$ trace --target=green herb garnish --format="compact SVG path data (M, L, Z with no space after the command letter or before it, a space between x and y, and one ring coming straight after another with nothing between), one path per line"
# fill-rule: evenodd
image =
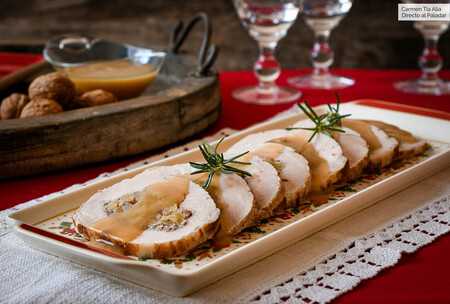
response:
M338 93L335 93L336 99L336 107L331 106L333 105L327 104L329 111L328 116L328 120L330 121L334 121L337 126L341 127L342 125L341 119L351 116L351 114L341 115L339 114L340 102L340 97Z
M331 132L335 132L346 133L341 127L342 123L341 122L342 119L351 115L352 114L348 114L344 115L339 114L340 100L339 96L336 93L337 102L335 108L329 104L328 105L329 112L326 113L319 116L308 103L306 100L303 104L298 104L299 107L305 114L315 125L315 126L311 128L297 127L291 127L286 130L293 130L297 129L308 130L313 132L308 141L309 142L313 139L315 135L321 133L329 135L327 136L332 136Z
M59 223L60 227L70 228L72 226L72 222L63 221L62 223L61 221L60 225Z
M235 167L231 166L232 164L245 165L250 165L250 162L243 162L236 160L248 153L248 151L235 156L229 159L225 159L223 153L218 153L218 147L225 137L222 137L219 141L214 148L207 143L200 145L199 148L206 163L202 163L190 162L190 165L194 168L198 170L191 173L191 175L199 174L204 173L208 173L208 177L202 186L205 190L209 187L215 174L219 173L230 174L236 173L241 176L252 176L249 172L239 169Z

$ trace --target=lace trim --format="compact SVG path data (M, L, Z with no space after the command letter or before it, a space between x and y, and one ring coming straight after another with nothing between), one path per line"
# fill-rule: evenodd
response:
M450 231L450 195L447 195L419 209L409 215L393 222L384 228L366 236L353 241L341 250L318 263L313 267L304 272L297 274L262 292L256 293L249 297L248 301L254 303L327 303L338 296L354 288L363 280L373 277L383 269L395 265L404 253L411 253L423 246L430 243L438 237Z

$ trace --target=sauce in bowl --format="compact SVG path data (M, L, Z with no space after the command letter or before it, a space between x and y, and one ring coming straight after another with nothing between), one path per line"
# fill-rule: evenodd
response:
M120 60L100 61L79 66L66 68L64 70L67 76L75 83L78 93L82 93L97 89L102 89L110 92L120 99L125 99L135 97L141 94L150 83L155 79L158 72L151 64L137 64L127 59L118 59Z

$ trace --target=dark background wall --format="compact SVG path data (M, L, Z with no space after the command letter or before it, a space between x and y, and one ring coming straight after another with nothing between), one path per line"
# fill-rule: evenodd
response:
M145 46L158 45L163 46L167 44L170 32L177 20L187 19L198 11L204 11L211 16L214 32L214 42L220 45L221 53L218 64L219 69L251 69L256 53L256 45L241 26L234 11L232 0L31 0L0 0L0 50L26 50L39 51L45 41L53 36L65 33L82 33ZM417 59L423 46L420 34L414 30L411 22L397 22L397 0L355 0L354 6L349 14L332 34L332 42L336 55L335 65L343 67L388 68L417 68ZM309 49L312 43L312 34L300 18L290 31L287 37L280 42L278 56L284 67L309 67ZM439 48L446 62L445 68L450 68L450 34L448 30L441 38ZM194 48L198 46L199 35L195 35L190 47Z

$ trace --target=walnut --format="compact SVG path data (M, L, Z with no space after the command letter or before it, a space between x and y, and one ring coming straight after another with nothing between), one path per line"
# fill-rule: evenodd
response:
M10 119L19 118L22 111L25 106L29 101L29 99L27 95L16 93L14 93L9 96L3 100L0 106L0 118L3 119Z
M100 89L96 89L98 90L94 90L86 92L77 98L75 102L76 103L81 107L87 107L107 104L110 103L117 102L117 98L111 93L107 91Z
M29 95L30 99L38 98L36 97L54 100L60 103L63 107L68 109L71 108L71 104L74 99L76 95L76 89L74 83L67 77L60 73L56 72L37 77L29 86Z
M51 99L43 98L35 98L30 101L24 108L21 113L20 118L28 117L41 116L56 113L63 112L61 105L55 101Z

